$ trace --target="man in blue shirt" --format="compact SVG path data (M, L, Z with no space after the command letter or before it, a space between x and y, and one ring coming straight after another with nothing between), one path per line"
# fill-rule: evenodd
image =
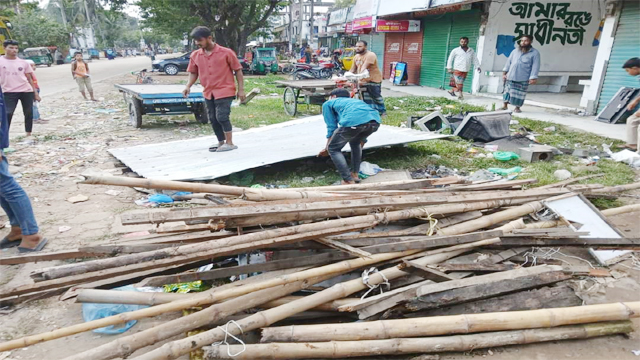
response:
M627 111L634 112L627 118L626 125L627 139L626 144L622 147L640 153L640 148L638 145L638 140L640 136L640 110L636 110L636 109L640 103L640 96L638 96L627 105ZM636 57L629 59L624 63L622 67L630 76L634 76L640 80L640 58Z
M540 53L535 49L531 45L533 37L529 35L522 35L519 41L519 47L512 51L503 69L503 80L505 80L505 85L503 99L504 103L503 110L508 110L508 103L515 106L514 113L521 113L521 107L524 103L528 89L528 86L536 84L540 67Z
M334 89L330 94L330 99L324 103L322 110L327 129L327 146L319 153L320 157L330 156L342 178L342 184L353 184L357 181L362 157L362 145L370 135L378 130L381 122L379 113L361 100L350 98L349 92L345 89ZM351 170L342 152L342 149L348 142L351 149Z
M6 158L2 150L9 146L9 129L5 106L4 97L0 88L0 205L7 215L11 225L11 230L5 237L0 240L0 249L8 248L18 246L19 252L30 252L39 251L46 245L47 239L42 237L39 233L38 226L34 216L30 201L27 195L9 172L9 166Z

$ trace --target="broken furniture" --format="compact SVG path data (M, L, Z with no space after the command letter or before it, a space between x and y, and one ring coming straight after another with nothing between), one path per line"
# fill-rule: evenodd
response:
M545 145L530 145L529 147L525 147L519 148L517 152L522 160L530 163L534 162L543 161L549 161L553 158L554 154L554 147L549 146Z
M603 122L607 122L613 124L622 123L626 122L626 119L638 109L631 111L627 110L628 104L634 99L640 95L640 88L621 87L601 112L597 114L595 120Z
M468 113L465 117L461 124L455 129L454 135L470 140L483 142L485 143L510 136L509 126L511 119L511 110L501 110L499 111L482 112Z
M124 100L127 104L130 124L139 129L142 125L142 115L169 115L188 114L193 113L197 121L204 124L208 123L208 117L206 113L202 86L194 84L189 95L186 99L181 92L185 89L183 85L136 84L132 85L124 85L116 84L115 86L123 95Z

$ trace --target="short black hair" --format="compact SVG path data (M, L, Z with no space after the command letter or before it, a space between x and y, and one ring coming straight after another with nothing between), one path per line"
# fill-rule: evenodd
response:
M629 59L624 63L622 67L623 69L636 67L640 68L640 58L636 57Z
M359 43L363 43L365 46L366 48L368 45L367 41L363 40L360 40L355 44Z
M12 45L19 46L19 42L15 40L10 39L3 41L3 45L6 49L6 47Z
M350 98L350 92L343 88L338 88L331 91L330 96L335 96L339 98Z
M202 26L197 26L192 30L191 34L190 34L192 38L196 39L200 39L205 38L212 36L212 32L208 27Z
M519 37L518 41L523 39L524 38L528 38L532 43L534 39L532 35L524 34Z
M74 58L76 55L80 55L78 54L82 55L82 52L78 51L77 50L74 54Z
M465 36L464 36L460 38L460 40L464 40L462 39L469 41L469 38Z

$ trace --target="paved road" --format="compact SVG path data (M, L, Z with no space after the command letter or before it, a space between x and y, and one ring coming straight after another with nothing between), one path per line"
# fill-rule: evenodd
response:
M143 56L138 57L118 58L111 60L102 59L93 61L89 63L93 84L106 79L146 68L151 70L151 61L149 57ZM76 90L77 86L71 75L70 64L54 65L51 67L38 67L36 73L41 89L41 94L44 98L49 95ZM161 58L172 57L176 55L162 55Z

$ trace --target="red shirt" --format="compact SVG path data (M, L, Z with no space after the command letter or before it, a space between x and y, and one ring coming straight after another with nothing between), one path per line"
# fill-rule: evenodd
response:
M204 88L204 97L207 99L218 99L232 97L236 96L236 89L233 72L243 69L234 51L228 48L215 44L213 51L207 55L202 48L191 53L189 65L187 71L191 73L197 73L201 84Z

